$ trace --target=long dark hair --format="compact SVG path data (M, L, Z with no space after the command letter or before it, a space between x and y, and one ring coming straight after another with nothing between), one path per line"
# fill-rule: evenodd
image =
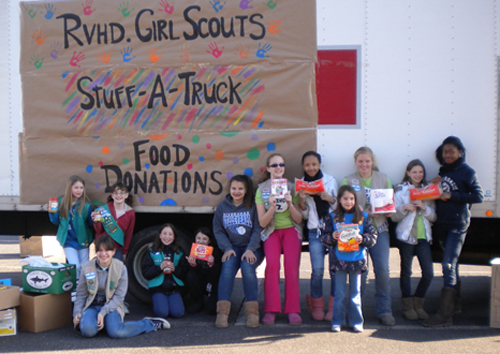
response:
M410 161L407 166L402 181L402 183L407 182L412 183L411 179L407 172L409 172L416 166L421 166L423 170L423 178L421 182L421 184L425 186L426 185L428 184L426 180L426 171L425 167L422 162L418 159L413 159L415 160Z
M353 213L354 215L352 219L352 223L358 223L362 221L364 217L358 203L358 199L355 191L353 187L349 185L342 185L339 189L337 195L337 206L335 212L334 222L341 222L345 221L345 214L349 213ZM342 207L341 203L341 199L344 193L348 192L354 195L355 204L351 210L346 210Z
M244 202L245 206L247 209L251 209L253 207L254 203L254 194L252 180L246 175L235 175L230 179L228 185L230 190L232 182L240 182L244 184L246 191L244 198Z
M197 233L201 233L209 237L209 244L212 246L216 245L216 241L212 231L209 227L205 226L201 226L203 227L198 228L194 234L196 238Z
M132 206L133 204L133 197L128 188L123 182L117 182L111 186L111 193L113 193L117 190L127 193L128 193L128 197L124 201L127 205ZM112 195L108 195L107 202L112 202L113 200Z
M175 254L176 253L177 253L179 249L178 237L178 233L174 225L170 223L164 223L160 228L158 232L158 236L155 240L153 246L153 251L158 252L164 252L165 247L168 247L163 244L163 243L160 238L160 235L163 230L168 227L171 228L174 234L174 241L169 246Z
M444 145L450 144L455 146L456 148L462 152L462 157L464 162L465 160L466 154L466 150L463 144L459 138L454 136L448 136L437 149L435 153L436 157L441 166L445 164L445 162L443 157L443 153Z

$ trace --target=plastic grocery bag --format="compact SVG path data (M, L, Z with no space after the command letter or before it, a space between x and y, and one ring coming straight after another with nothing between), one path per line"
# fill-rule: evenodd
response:
M62 263L54 264L47 261L47 260L40 256L30 256L23 259L19 262L20 266L28 265L33 267L52 268L61 268L65 266L66 265L60 264Z

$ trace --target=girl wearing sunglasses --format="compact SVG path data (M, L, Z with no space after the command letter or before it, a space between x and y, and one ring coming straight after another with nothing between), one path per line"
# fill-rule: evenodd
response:
M260 226L264 228L262 234L263 246L267 264L265 272L264 289L264 316L261 323L269 325L274 323L276 314L282 312L281 299L279 286L280 274L280 255L284 253L285 283L285 303L284 312L288 314L288 320L291 325L300 325L302 321L300 314L299 279L299 270L301 249L302 231L301 227L302 215L299 206L299 197L295 193L294 184L285 179L287 191L281 196L277 196L277 188L271 188L273 180L284 179L285 165L285 159L279 154L275 153L268 157L263 175L260 181L255 200Z

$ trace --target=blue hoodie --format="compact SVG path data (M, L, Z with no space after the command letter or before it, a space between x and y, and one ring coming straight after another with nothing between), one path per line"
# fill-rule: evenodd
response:
M474 170L464 162L464 158L462 157L451 164L443 164L439 171L442 181L443 192L451 193L451 198L447 201L437 200L436 205L437 220L435 225L457 228L468 227L470 222L470 208L472 203L481 203L483 200L483 192L477 176Z

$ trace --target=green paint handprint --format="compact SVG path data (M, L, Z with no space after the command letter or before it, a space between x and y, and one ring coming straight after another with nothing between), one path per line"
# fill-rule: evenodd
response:
M28 6L24 4L23 5L24 10L28 13L28 15L32 18L34 18L35 17L37 12L33 9L33 5Z
M135 9L133 9L129 10L129 2L126 2L126 4L125 1L120 4L119 9L122 14L124 17L128 17Z
M31 58L30 65L33 65L36 69L40 69L42 66L44 59L43 57L40 62L40 59L39 54L34 54Z

